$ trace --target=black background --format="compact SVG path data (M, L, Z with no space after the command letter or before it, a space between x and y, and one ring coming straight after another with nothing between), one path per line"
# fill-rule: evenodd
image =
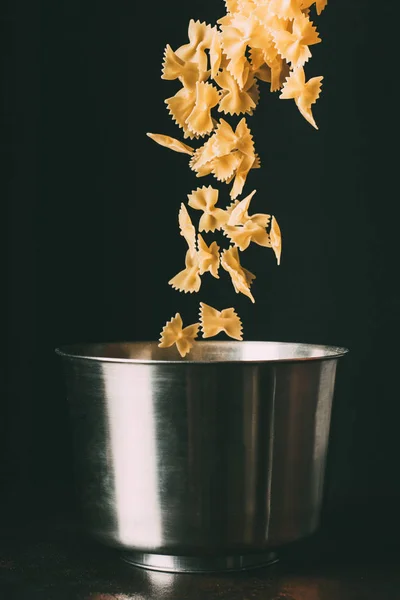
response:
M197 179L187 166L187 157L163 149L144 136L148 130L180 137L163 102L179 88L160 79L162 55L166 42L174 48L186 42L189 18L214 22L224 13L223 0L152 2L53 0L3 0L0 7L1 83L1 196L6 246L3 291L8 303L2 317L7 334L0 414L0 493L5 515L28 519L75 510L70 430L61 369L53 348L68 342L156 339L164 322L179 310L188 324L196 319L199 298L217 306L235 305L244 323L245 338L313 342L348 346L350 353L339 364L327 477L325 514L362 514L366 527L397 515L400 497L399 370L398 211L398 97L395 84L398 72L395 1L333 0L316 21L322 40L306 68L307 76L324 75L322 94L313 111L320 129L316 132L299 114L293 102L282 102L264 86L260 106L249 121L263 168L250 174L245 191L258 190L252 208L277 215L284 237L282 264L277 268L271 251L250 249L243 264L258 275L253 288L257 304L234 295L226 279L206 285L202 298L182 296L166 283L181 267L185 245L177 230L177 208L191 190L215 180Z

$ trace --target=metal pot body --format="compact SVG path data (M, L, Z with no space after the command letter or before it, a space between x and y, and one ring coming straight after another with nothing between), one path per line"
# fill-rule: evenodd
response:
M173 349L162 350L154 343L97 344L56 349L62 358L76 444L75 463L82 505L89 533L109 545L144 554L198 556L233 555L265 552L313 533L318 526L324 487L324 476L337 362L347 349L313 345L266 342L198 342L187 359L180 359Z

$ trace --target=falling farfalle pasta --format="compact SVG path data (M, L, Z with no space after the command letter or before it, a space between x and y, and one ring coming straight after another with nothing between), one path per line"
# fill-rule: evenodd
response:
M198 228L199 232L213 232L223 227L227 221L228 215L224 210L215 206L218 200L219 190L209 186L207 187L203 186L188 195L188 205L194 209L201 210L203 213L200 218Z
M225 13L212 24L193 19L189 21L187 41L175 49L166 44L162 60L161 78L175 88L165 102L169 115L180 131L180 137L191 142L157 133L146 134L156 143L178 153L188 155L189 167L196 177L214 179L218 184L198 187L187 195L187 204L181 204L178 216L179 229L186 242L186 248L182 261L186 266L167 282L178 291L191 294L199 292L203 276L220 279L220 268L228 274L235 292L243 294L255 303L251 287L256 276L242 266L240 255L252 244L271 249L279 266L281 260L282 244L281 231L276 217L268 213L250 211L255 190L241 198L248 178L253 170L262 167L247 120L256 111L264 88L279 93L277 97L282 100L292 100L302 116L313 128L318 129L312 109L320 96L323 76L307 78L305 72L315 46L322 41L314 21L327 6L327 0L224 0ZM200 301L200 323L183 328L182 319L178 312L162 329L159 347L164 348L175 345L183 358L189 353L200 330L203 338L212 337L222 332L236 340L242 340L242 322L233 308L218 310ZM229 185L229 197L225 201L220 188ZM218 240L208 238L209 234L221 236ZM198 218L194 223L188 209ZM231 118L236 119L233 125L227 121ZM229 247L223 247L224 239Z
M218 333L223 332L234 339L239 340L243 340L242 331L242 324L240 319L233 308L224 309L220 311L202 302L200 304L200 327L202 332L203 338L215 337Z
M198 334L200 324L198 323L183 328L183 322L180 314L176 313L175 317L166 323L162 330L159 342L159 348L167 348L176 344L179 354L183 357L188 354L193 346L194 341Z
M251 285L256 276L246 269L241 265L237 246L231 246L230 248L223 251L221 255L221 265L229 274L236 293L241 293L248 297L255 304L255 300L250 290Z

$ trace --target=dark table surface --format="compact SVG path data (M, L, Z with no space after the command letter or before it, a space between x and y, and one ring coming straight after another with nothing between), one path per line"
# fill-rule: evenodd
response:
M3 531L0 541L0 600L7 600L400 600L400 549L397 529L392 529L386 520L381 520L379 515L371 515L370 519L364 518L356 525L339 521L321 527L318 533L311 538L281 550L279 562L270 567L239 573L197 575L159 573L131 567L124 563L117 552L99 545L86 537L79 526L73 523L53 519Z

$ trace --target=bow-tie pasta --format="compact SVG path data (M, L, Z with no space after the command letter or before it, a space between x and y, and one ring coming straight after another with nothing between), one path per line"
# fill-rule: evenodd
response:
M199 231L212 232L221 228L226 223L228 216L224 210L215 206L218 200L219 190L211 187L212 186L199 188L188 195L189 202L188 203L192 208L203 211L203 213L199 221Z
M240 319L233 308L224 309L220 311L204 303L200 303L200 325L202 332L202 337L207 338L216 336L219 332L225 332L230 337L237 340L243 340L242 329L242 324Z
M213 241L210 246L207 245L202 236L198 233L198 254L199 274L201 275L208 271L209 271L214 278L220 278L218 273L220 262L220 256L219 251L220 249L217 243Z
M246 269L241 266L237 247L232 246L228 249L223 251L221 258L221 266L229 273L236 293L242 293L248 297L254 304L255 300L250 290L251 285L256 276Z
M281 230L275 217L265 212L251 212L250 206L256 190L239 199L253 170L262 166L248 121L259 106L262 91L277 92L280 99L292 99L299 112L312 127L318 129L312 110L321 93L322 76L306 77L305 69L309 64L315 46L322 41L313 20L327 7L327 0L224 0L225 14L216 19L215 25L191 19L188 26L187 41L174 49L167 43L163 54L161 78L176 88L164 101L169 114L184 140L191 140L190 144L170 136L153 133L146 134L156 143L178 153L188 155L188 165L196 178L212 177L218 184L199 187L188 194L186 203L181 203L178 216L179 230L186 243L185 267L167 282L177 291L190 294L200 292L203 274L210 273L213 278L220 280L220 267L229 274L235 292L243 294L255 303L251 287L256 276L241 265L240 254L253 244L273 250L278 266L281 260L282 244ZM212 337L222 332L235 339L242 340L242 322L233 307L219 311L201 301L200 306L200 323L184 328L179 313L163 327L159 346L163 348L176 344L182 358L189 352L200 327L204 338ZM229 194L224 195L219 188L227 186ZM194 223L185 204L193 213ZM218 239L208 239L210 234Z
M301 66L294 71L291 72L284 85L280 97L282 99L294 99L296 104L304 118L315 128L318 129L312 113L311 107L316 101L320 94L322 77L314 77L306 82L304 70Z
M200 324L198 323L183 328L183 322L180 314L176 312L176 315L163 327L158 346L161 348L167 348L173 346L175 343L181 357L185 357L190 351L198 334Z
M185 257L185 268L167 282L176 290L186 293L191 293L198 292L201 286L200 269L198 254L196 246L196 231L184 204L182 202L178 217L180 232L185 239L188 247Z
M280 228L277 221L273 215L271 222L270 237L271 242L271 246L275 254L277 260L277 264L280 264L282 244Z

